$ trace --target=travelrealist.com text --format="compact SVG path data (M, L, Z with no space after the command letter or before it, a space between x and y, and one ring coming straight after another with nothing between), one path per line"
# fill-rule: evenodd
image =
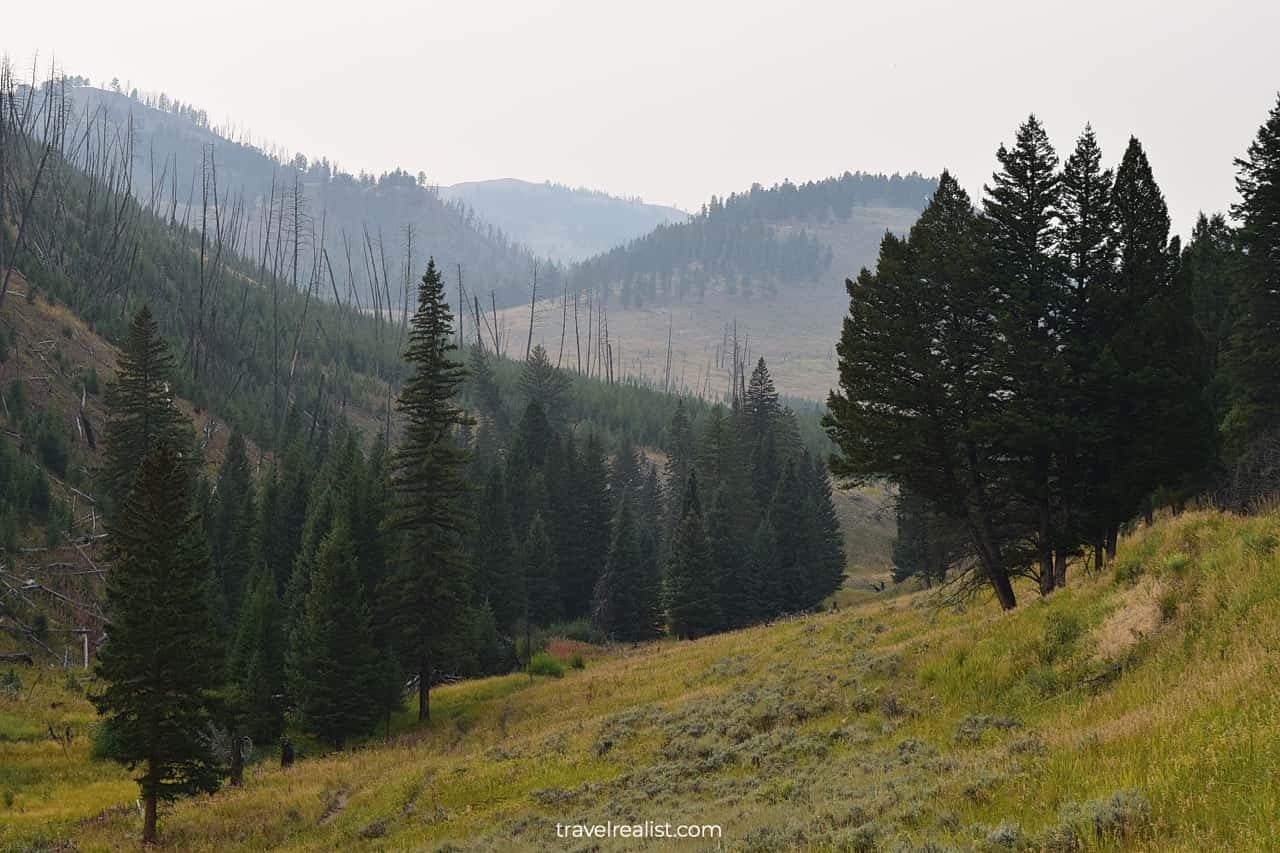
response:
M567 839L606 839L621 838L644 839L667 839L721 838L723 828L719 825L673 824L669 822L644 821L640 823L615 823L610 821L605 823L595 824L556 824L556 833L558 838Z

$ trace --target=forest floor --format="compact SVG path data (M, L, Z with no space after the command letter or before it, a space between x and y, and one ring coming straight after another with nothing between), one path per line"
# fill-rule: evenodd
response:
M1019 608L1006 614L986 600L939 610L926 591L893 596L848 592L840 609L695 641L616 648L557 679L508 675L433 690L430 724L418 727L412 707L394 721L390 737L341 754L306 756L288 771L267 760L249 767L244 788L179 802L161 811L161 847L175 850L638 849L635 839L573 841L557 836L556 824L663 822L721 826L721 840L663 844L674 849L1013 850L1259 850L1280 848L1280 690L1280 511L1247 519L1205 510L1167 519L1125 537L1115 566L1040 600L1025 586ZM140 832L129 773L89 757L90 710L83 691L52 670L19 669L23 688L0 699L0 849L110 850L132 847ZM52 740L46 727L74 732L70 744Z

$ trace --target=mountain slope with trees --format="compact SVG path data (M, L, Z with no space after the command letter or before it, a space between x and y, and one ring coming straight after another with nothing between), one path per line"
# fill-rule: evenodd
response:
M127 180L142 205L172 220L197 221L203 186L216 174L229 227L240 229L239 252L304 288L313 266L298 264L295 250L308 257L323 242L330 254L323 275L342 279L335 297L326 279L318 298L348 300L370 311L388 298L398 317L406 295L405 268L421 269L429 253L452 273L460 263L465 281L477 282L476 293L488 302L491 292L499 305L523 303L536 257L492 221L484 221L466 201L441 194L425 173L397 169L381 175L347 173L324 156L284 150L253 139L252 135L236 128L212 125L206 110L161 93L126 92L111 84L99 89L80 81L68 89L79 123L107 124L131 131L134 165ZM557 274L556 268L544 265L544 276Z
M905 233L918 216L937 181L917 176L850 174L797 186L787 183L715 199L687 222L661 226L646 236L570 267L559 287L541 282L537 292L541 301L501 312L501 325L515 339L524 339L532 323L532 337L558 353L566 336L571 366L582 362L603 375L610 365L592 357L595 348L613 346L613 373L663 387L706 396L728 394L736 377L748 372L756 354L765 353L784 394L823 401L836 380L836 357L831 342L838 336L845 300L841 284L846 272L872 263L884 232Z

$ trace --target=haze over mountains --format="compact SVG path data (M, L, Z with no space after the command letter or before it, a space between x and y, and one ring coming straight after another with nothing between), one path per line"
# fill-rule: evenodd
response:
M324 156L310 157L265 144L243 131L211 126L206 111L168 96L97 88L78 78L71 94L84 120L103 117L134 136L132 188L142 203L169 219L198 224L202 210L232 247L303 291L397 319L413 271L433 255L464 304L464 335L477 327L501 346L529 338L530 299L536 300L532 336L564 360L566 343L572 340L573 361L601 375L706 396L726 394L734 366L728 351L736 328L741 358L769 357L782 393L823 401L835 375L834 342L846 301L843 280L874 261L882 234L909 229L936 183L919 175L890 176L848 172L838 178L749 189L710 201L695 213L563 185L502 179L433 187L428 171L399 169L385 175L350 174Z
M500 228L537 255L560 262L580 261L642 236L660 225L685 220L689 214L674 207L648 204L639 199L618 198L602 191L569 187L548 181L541 183L506 178L460 183L440 188L441 198L464 203L475 210L478 216Z

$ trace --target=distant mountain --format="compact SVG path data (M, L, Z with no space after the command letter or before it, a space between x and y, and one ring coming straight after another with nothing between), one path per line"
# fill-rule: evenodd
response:
M886 175L847 172L840 176L798 185L786 182L767 188L760 185L710 202L684 222L661 225L648 234L574 265L566 272L568 307L553 299L535 311L534 336L559 356L562 338L567 344L565 357L576 365L579 359L600 370L602 345L616 375L704 395L726 394L732 369L732 335L736 328L747 371L758 355L767 359L780 392L823 402L836 377L835 345L848 304L843 280L874 264L884 232L906 233L936 188L936 180L916 174ZM509 309L504 324L512 340L524 341L529 322L529 305ZM606 341L599 343L601 308L606 312Z
M211 126L204 110L158 95L139 96L79 85L70 90L77 114L93 119L96 126L132 127L134 137L132 186L137 199L159 215L198 226L204 173L216 175L223 226L233 226L239 235L236 250L293 280L293 224L299 219L300 259L297 272L300 290L316 270L311 261L324 255L313 250L323 242L329 261L318 269L320 296L331 298L335 289L346 300L349 281L363 311L394 306L398 316L407 273L420 275L430 253L444 269L452 286L460 263L468 287L488 305L492 297L498 306L526 303L535 255L500 227L480 218L466 202L443 197L422 175L397 170L378 176L341 172L326 158L310 159L300 154L286 157L253 144L243 134ZM560 269L545 264L539 271L539 286L556 287ZM120 144L123 134L87 141L86 153L96 144ZM412 257L408 257L409 227L412 231ZM293 201L295 186L300 200L295 212Z
M549 182L537 184L513 178L463 183L440 188L442 199L466 203L481 218L494 224L536 254L564 262L578 261L624 244L653 230L657 226L687 220L688 214L674 207L647 204L637 199L619 198L600 191L570 187Z

